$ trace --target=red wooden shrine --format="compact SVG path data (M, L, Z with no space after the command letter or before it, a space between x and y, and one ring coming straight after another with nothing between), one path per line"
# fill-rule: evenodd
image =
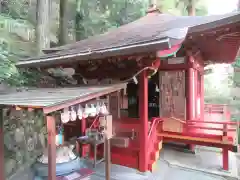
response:
M178 17L161 13L157 11L150 11L145 17L102 35L94 37L72 44L47 50L45 55L35 58L26 59L16 64L21 68L39 68L44 71L51 67L72 68L76 71L73 78L83 85L84 79L100 81L107 78L117 82L122 81L127 82L136 76L138 84L139 118L131 118L122 116L119 112L126 99L124 91L119 94L115 94L110 101L114 104L109 108L114 117L113 121L116 137L121 140L117 146L111 146L111 159L113 163L135 168L143 172L154 169L157 160L162 147L162 142L182 142L190 145L194 149L194 145L215 146L223 149L223 169L228 170L228 151L236 151L236 123L230 122L229 112L224 105L204 105L204 66L210 63L230 63L234 61L240 44L240 15L236 13L211 17ZM148 118L148 78L157 71L159 75L159 117ZM215 119L211 114L222 114L224 121ZM51 149L51 136L48 148ZM53 180L54 176L49 176L49 180ZM81 131L86 131L85 124ZM49 169L50 174L54 172ZM48 129L52 129L49 124Z

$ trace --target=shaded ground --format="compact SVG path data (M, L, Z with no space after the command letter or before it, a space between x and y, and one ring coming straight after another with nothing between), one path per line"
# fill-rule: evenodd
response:
M160 159L158 162L157 170L153 173L147 173L144 175L138 174L135 170L115 165L112 166L112 170L111 179L114 180L138 180L142 179L155 180L216 180L233 179L237 179L237 175L235 171L237 170L235 155L232 153L230 153L230 172L224 172L221 167L222 167L221 162L221 153L216 152L211 150L211 151L201 148L197 148L196 155L192 154L181 152L171 149L165 148L161 153ZM100 179L104 179L104 163L95 169L96 173L91 179L95 180Z
M224 172L221 167L222 167L222 163L221 153L215 151L215 148L207 148L197 147L196 154L185 153L176 150L165 148L161 151L160 160L158 161L157 170L153 173L140 174L136 170L116 165L112 165L111 172L111 180L228 180L237 179L237 167L240 167L240 164L237 165L236 155L230 152L230 172ZM95 170L96 173L91 177L91 180L105 180L104 172L104 163L99 164ZM30 170L26 170L11 179L12 180L32 180L32 176Z

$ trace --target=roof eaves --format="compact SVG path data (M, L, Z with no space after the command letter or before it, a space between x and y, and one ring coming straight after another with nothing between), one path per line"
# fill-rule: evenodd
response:
M91 94L88 94L80 98L79 97L74 99L70 99L66 101L64 101L44 107L43 110L44 114L48 114L53 112L56 111L63 109L67 107L73 106L80 103L86 102L92 99L109 94L120 90L124 88L126 88L126 83L120 83L122 84L117 84L113 85L107 89L102 90Z
M195 33L199 33L209 30L217 28L228 25L238 23L240 22L240 13L238 13L236 14L231 16L225 17L224 17L221 19L216 20L206 23L198 25L191 27L189 27L189 34Z
M54 64L61 60L61 63L69 63L69 61L67 62L63 62L67 59L71 59L75 58L73 61L85 60L90 58L91 59L96 59L93 57L97 57L102 56L107 53L112 54L124 51L131 50L132 50L132 53L135 53L134 50L135 49L143 47L144 48L152 46L162 45L163 44L165 49L169 49L171 47L169 38L166 37L161 39L148 42L129 45L119 47L115 47L91 51L91 50L84 52L76 53L76 51L68 54L64 54L64 51L60 51L63 52L61 56L60 52L59 54L54 54L54 52L52 57L49 57L50 54L44 55L43 57L35 58L28 59L24 61L20 61L15 65L18 67L28 67L37 65L41 64L45 64L45 65L53 63ZM78 59L76 59L76 58L77 57L82 57Z

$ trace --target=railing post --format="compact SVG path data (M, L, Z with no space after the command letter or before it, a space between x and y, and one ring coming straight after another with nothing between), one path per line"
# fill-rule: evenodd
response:
M223 117L226 119L224 120L228 120L227 117L227 106L225 104L223 107Z
M227 171L228 171L229 167L229 161L228 148L223 148L222 150L222 154L223 158L222 156L223 160L223 169Z
M226 139L227 137L227 133L228 129L227 125L228 126L227 124L223 124L223 141L228 140Z
M209 105L209 113L211 116L212 112L212 105Z

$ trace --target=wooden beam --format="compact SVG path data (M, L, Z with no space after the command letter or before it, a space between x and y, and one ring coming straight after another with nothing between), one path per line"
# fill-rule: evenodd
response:
M55 117L49 115L47 116L46 117L47 124L48 140L48 180L56 180L56 143L55 145L56 132Z
M3 125L3 120L4 122L3 115L3 109L4 108L0 107L0 178L1 180L5 180L5 174L4 159L4 140Z

